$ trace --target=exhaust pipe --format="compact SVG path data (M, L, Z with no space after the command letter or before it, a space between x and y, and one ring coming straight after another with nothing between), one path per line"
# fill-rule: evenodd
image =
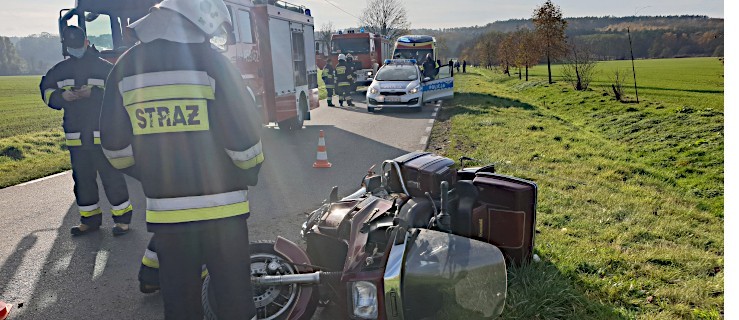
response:
M311 284L313 285L321 283L323 277L324 281L340 279L341 272L327 272L317 271L312 273L284 275L270 276L252 277L251 280L253 285L258 286L271 286L297 284Z

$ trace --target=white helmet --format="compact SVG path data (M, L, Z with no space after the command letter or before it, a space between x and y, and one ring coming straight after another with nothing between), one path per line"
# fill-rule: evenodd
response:
M165 0L156 6L160 8L168 9L179 13L193 23L207 35L212 36L218 33L223 24L227 24L228 28L232 28L232 23L229 12L223 0Z
M342 61L340 60L346 60L346 55L344 54L339 54L338 59L338 60Z

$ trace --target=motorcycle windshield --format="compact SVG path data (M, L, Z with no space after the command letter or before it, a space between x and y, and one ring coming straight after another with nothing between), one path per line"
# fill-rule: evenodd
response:
M502 312L505 303L507 274L504 257L498 248L490 244L463 237L431 230L420 229L418 236L408 244L402 282L402 291L405 319L472 319L495 318Z

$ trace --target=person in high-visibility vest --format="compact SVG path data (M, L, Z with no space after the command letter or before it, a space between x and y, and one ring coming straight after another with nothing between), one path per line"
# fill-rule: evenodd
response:
M113 168L104 155L100 145L99 117L105 88L105 80L112 67L110 63L99 57L99 53L94 47L90 46L84 30L75 26L69 26L62 30L62 41L70 57L51 68L41 80L40 89L43 100L50 107L57 110L64 110L63 126L71 161L76 201L81 216L79 225L71 228L71 234L76 236L85 234L98 230L102 223L102 211L99 201L97 178L99 173L107 197L111 205L111 211L115 225L113 229L114 236L128 233L133 209L130 202L125 177Z
M325 84L325 87L327 91L327 104L329 107L333 107L332 99L334 95L335 83L335 76L336 78L335 70L329 57L327 60L326 66L322 72L322 78Z
M204 319L201 298L201 265L206 264L213 286L217 317L221 319L256 319L256 307L253 300L249 238L247 219L250 213L247 189L257 184L259 171L264 159L260 137L261 117L254 100L244 87L240 74L226 57L213 48L209 38L233 30L229 12L222 0L165 0L151 9L148 15L131 24L140 42L132 47L119 59L109 75L100 121L103 149L113 165L141 181L147 204L146 222L148 230L153 233L165 319Z
M341 107L346 99L347 102L347 106L354 106L350 92L352 76L351 75L353 70L347 63L345 54L339 54L338 58L338 62L335 68L337 85L337 93L339 96L339 104Z

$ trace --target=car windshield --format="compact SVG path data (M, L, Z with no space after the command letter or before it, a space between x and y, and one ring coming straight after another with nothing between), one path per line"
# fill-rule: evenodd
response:
M409 81L416 80L418 77L417 68L411 64L406 66L392 66L384 67L379 70L377 75L375 79L379 81Z

